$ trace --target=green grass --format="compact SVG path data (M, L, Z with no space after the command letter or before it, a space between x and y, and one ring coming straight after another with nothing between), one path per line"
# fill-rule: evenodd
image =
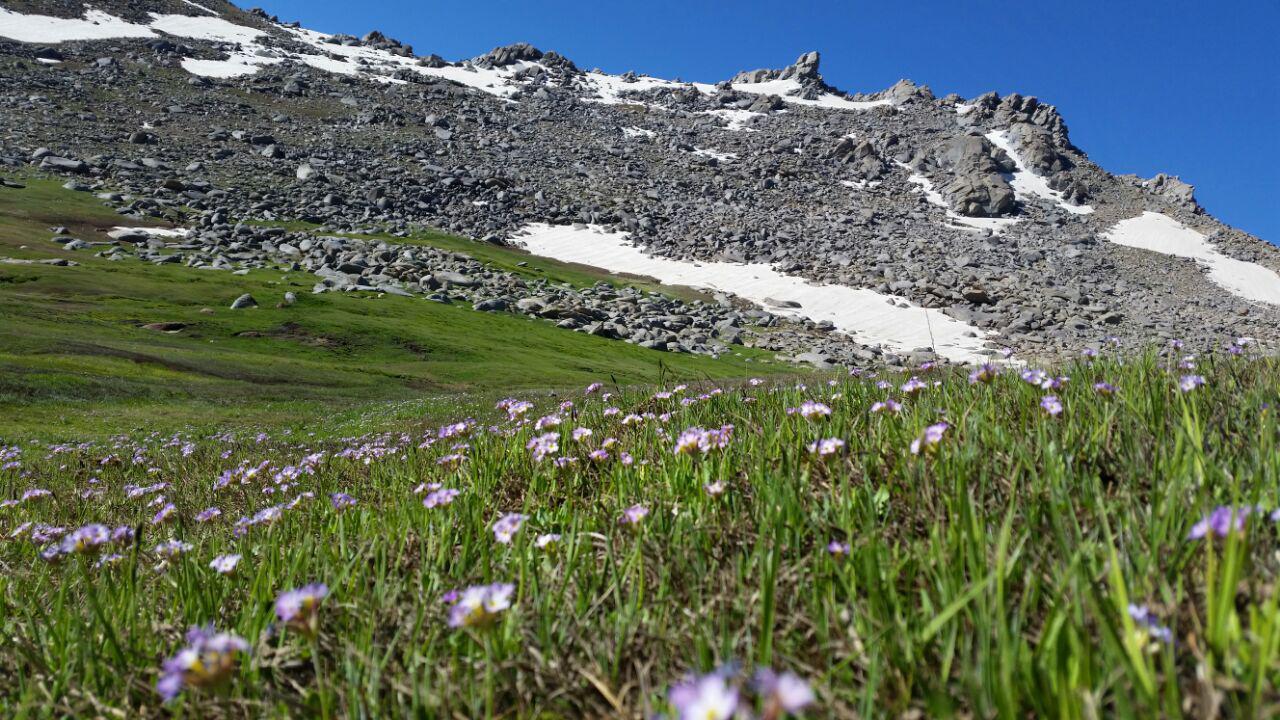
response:
M49 241L51 226L64 225L83 240L104 240L103 229L136 222L121 218L89 194L66 191L56 181L32 177L26 190L0 190L0 257L32 259L64 257L80 263L77 267L0 264L0 438L99 436L137 428L214 427L247 423L275 426L358 418L387 401L433 399L420 406L427 415L457 407L459 394L489 395L523 389L565 387L612 375L621 384L652 383L665 376L688 380L795 371L773 362L767 353L743 348L719 360L661 352L557 329L548 322L407 298L361 294L311 294L314 276L280 270L255 270L247 275L95 258L91 251L70 252ZM477 246L476 258L513 268L520 253L431 233L417 241ZM526 272L577 285L596 282L598 274L531 260ZM241 312L227 307L242 292L251 292L262 307ZM186 323L176 335L146 329L142 326L157 322ZM293 307L274 307L290 289L299 297Z
M556 431L569 467L534 461L525 443L540 431L487 414L474 432L425 445L422 423L403 419L391 434L351 442L300 432L194 441L188 452L165 436L59 452L33 443L0 481L0 498L46 487L53 495L0 510L0 529L6 537L24 521L75 527L91 522L137 526L142 539L108 548L123 558L98 570L91 554L44 563L28 533L0 546L0 676L5 717L154 716L161 713L153 688L161 661L180 649L185 627L209 622L247 638L253 648L223 689L187 691L170 709L180 717L644 717L666 709L666 690L683 676L733 662L792 671L811 683L818 697L812 717L1260 717L1274 715L1280 696L1277 528L1264 513L1277 506L1280 364L1273 360L1202 360L1207 387L1181 394L1170 361L1150 355L1064 368L1063 415L1051 418L1039 406L1045 392L1006 373L987 386L951 374L907 399L898 415L872 413L872 402L900 393L863 378L808 387L731 387L685 406L701 387L664 400L639 389L582 398ZM451 630L441 595L451 589L489 582L515 583L515 603L493 626ZM294 630L266 634L277 593L315 580L329 584L313 641ZM1218 504L1262 507L1226 538L1187 540L1194 522ZM689 426L717 427L734 425L729 446L702 456L673 455L674 437ZM232 534L233 521L306 492L316 493L271 524ZM154 494L130 499L123 488L160 482L177 512L166 526L152 526ZM413 487L433 481L462 491L452 504L427 510ZM1145 604L1174 637L1162 643L1127 613L1128 603ZM497 544L490 526L510 511L529 516L511 545ZM315 450L327 454L282 490L272 474ZM918 456L907 449L927 426L944 418L951 425L937 445ZM173 536L194 548L161 570L151 548ZM216 491L213 480L225 470L266 461L268 469ZM811 420L786 412L808 398L830 404L830 418ZM237 574L222 578L206 567L215 554L242 554ZM844 439L844 451L824 461L805 448L825 436ZM617 522L624 509L638 502L652 511L634 528ZM349 492L360 504L339 513L327 500L331 492ZM197 525L193 515L209 505L222 508L221 520ZM586 458L609 437L618 438L606 463ZM562 398L541 398L529 418L553 412ZM534 546L539 533L563 535L551 551ZM1111 399L1092 390L1103 379L1121 388ZM437 460L459 451L468 459L455 469ZM621 421L630 412L656 414L638 425ZM578 425L594 431L584 442L569 436ZM713 480L726 484L719 498L703 490ZM847 555L827 552L832 540L849 544Z

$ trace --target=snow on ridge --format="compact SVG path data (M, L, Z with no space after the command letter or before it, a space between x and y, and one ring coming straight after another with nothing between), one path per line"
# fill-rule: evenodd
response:
M1017 168L1010 179L1010 184L1019 200L1024 200L1030 195L1051 201L1063 209L1074 214L1090 214L1094 212L1094 207L1087 205L1074 205L1064 199L1061 192L1052 189L1045 178L1031 171L1015 148L1008 131L991 131L984 136L994 144L1008 154Z
M589 265L613 272L653 277L663 283L729 292L767 307L777 315L832 321L837 329L868 345L878 344L900 353L931 345L937 354L957 362L983 362L988 358L983 331L934 309L927 309L869 289L835 285L816 285L805 279L780 273L768 265L674 260L646 255L640 247L631 244L628 232L606 232L600 226L576 226L536 223L525 226L513 240L533 254L564 261ZM779 300L799 303L799 308L780 307L774 303Z
M1118 222L1103 234L1108 241L1121 245L1195 260L1207 266L1209 279L1232 294L1254 301L1280 305L1280 275L1262 265L1227 257L1211 244L1203 234L1162 213L1147 211L1141 215Z
M855 101L833 93L824 93L815 100L806 99L792 94L801 91L802 85L794 78L784 80L773 80L755 83L733 83L732 88L737 91L754 94L778 95L785 103L834 109L853 110L865 110L880 106L892 105L891 101L886 99L867 101Z
M151 13L151 24L133 23L92 7L79 19L20 13L0 7L0 37L31 43L56 43L80 40L156 37L159 31L174 36L241 45L229 60L215 61L188 59L181 64L191 74L223 78L251 74L264 65L275 64L287 58L326 72L347 75L364 75L374 80L389 83L403 82L390 76L401 69L455 82L507 100L523 86L513 76L522 69L541 65L524 61L501 68L482 68L466 62L432 69L417 64L417 58L405 57L381 49L327 42L331 35L298 27L278 25L276 29L315 49L316 53L291 53L263 46L258 40L269 33L224 20L217 11L191 0L182 1L210 16L195 16ZM716 84L679 82L642 75L626 77L588 71L574 81L578 87L599 97L583 99L602 104L630 103L623 94L632 91L691 88L707 96L718 92ZM777 94L787 103L838 109L860 110L891 103L887 100L855 101L828 92L814 101L788 94L801 89L796 80L778 80L759 83L737 83L732 88L743 92ZM720 109L706 112L726 119L728 130L750 130L745 124L756 114L743 110Z

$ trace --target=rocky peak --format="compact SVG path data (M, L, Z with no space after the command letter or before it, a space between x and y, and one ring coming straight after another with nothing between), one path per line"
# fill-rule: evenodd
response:
M1185 206L1200 212L1200 207L1194 196L1194 186L1183 181L1176 176L1170 176L1160 172L1150 180L1144 182L1143 185L1150 191L1166 199L1175 204Z
M474 59L473 64L483 67L505 67L522 61L533 62L540 60L544 57L544 53L537 48L527 43L521 42L498 47L485 54Z
M818 51L810 51L800 56L793 64L781 69L762 69L740 72L731 80L733 84L744 83L754 84L776 80L796 79L802 86L817 85L825 86L819 73L820 55Z

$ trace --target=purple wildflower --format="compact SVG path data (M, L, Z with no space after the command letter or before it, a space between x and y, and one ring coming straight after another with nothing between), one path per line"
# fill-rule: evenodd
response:
M1232 532L1242 532L1244 528L1247 517L1255 509L1249 506L1241 506L1237 508L1230 506L1219 506L1193 526L1187 539L1196 540L1212 535L1223 538Z
M835 454L842 450L845 446L845 442L838 438L827 438L813 442L808 445L809 452L824 458Z
M890 398L883 401L878 401L871 406L871 412L876 413L887 412L895 414L902 410L902 405L894 399Z
M95 552L111 540L111 531L107 526L99 524L89 524L71 532L63 538L60 547L61 554L83 554Z
M1179 387L1182 393L1190 392L1206 384L1206 379L1200 375L1183 375L1179 381Z
M900 387L900 391L905 395L912 395L926 388L927 384L916 377L912 377Z
M422 501L423 506L427 508L433 508L450 504L460 493L460 490L449 488L442 488L430 492Z
M318 610L321 603L329 594L327 586L322 583L313 583L299 588L286 591L279 595L275 603L275 612L278 620L293 629L310 636L315 634L318 628Z
M527 516L519 513L509 513L501 518L491 527L496 541L503 544L507 544L511 543L514 536L519 530L527 518Z
M558 441L559 439L559 433L545 433L532 439L527 443L526 448L532 451L533 458L537 461L541 461L549 455L556 453L559 449Z
M778 718L785 714L797 714L815 701L815 696L808 683L798 676L789 672L779 674L768 668L761 668L755 673L754 684L759 695L764 698L764 717Z
M969 375L969 384L986 384L991 382L999 373L999 368L995 365L991 363L985 363L972 371Z
M823 403L807 400L797 408L788 408L787 414L798 414L808 420L819 419L829 417L832 411L830 407Z
M920 454L923 452L927 452L936 446L942 439L945 432L950 426L945 421L930 425L926 428L920 437L917 438L911 443L910 450L912 454Z
M1040 406L1050 417L1055 417L1063 412L1063 405L1057 396L1053 395L1048 395L1040 400Z
M511 607L515 586L509 583L497 583L488 585L470 586L458 594L449 611L449 625L454 628L467 627L482 627L492 625L501 613Z
M680 720L727 720L734 716L739 704L739 692L737 688L728 683L723 674L713 673L697 678L691 678L671 688L668 697Z
M234 573L241 559L241 555L237 554L227 554L215 557L209 564L210 568L223 575L229 575Z
M1144 605L1129 604L1127 610L1129 615L1140 628L1154 638L1165 643L1170 643L1174 640L1171 630L1159 622L1157 617Z
M648 508L640 504L636 504L623 511L622 515L619 520L620 524L636 526L650 513Z
M332 506L335 510L340 511L357 505L357 500L349 494L341 492L331 493L330 498Z
M249 645L244 639L229 633L219 633L210 625L203 628L192 628L187 635L187 645L175 655L164 662L161 677L157 683L157 692L167 701L172 700L186 688L199 688L216 687L228 681L235 671L242 656L248 653Z

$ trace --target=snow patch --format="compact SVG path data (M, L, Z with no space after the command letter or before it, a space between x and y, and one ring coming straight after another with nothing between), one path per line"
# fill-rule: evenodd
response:
M1032 172L1017 152L1007 131L993 131L986 134L986 138L1009 155L1017 168L1010 179L1010 183L1018 200L1024 200L1031 196L1039 197L1054 203L1064 210L1076 214L1092 214L1094 210L1093 206L1071 204L1064 200L1061 192L1052 189L1045 178Z
M132 23L96 9L88 9L82 18L63 18L51 16L19 13L0 8L0 36L25 43L57 43L81 40L93 40L132 37L153 37L154 33L149 27Z
M956 103L954 107L957 115L966 115L973 110L976 104Z
M584 98L585 100L602 104L644 104L622 97L625 92L644 92L657 89L666 89L671 90L692 87L705 94L712 94L715 90L714 85L698 83L681 83L642 75L629 78L598 72L586 72L577 82L580 88L597 93L598 98Z
M193 39L230 43L253 44L258 37L266 35L263 31L229 22L219 17L211 17L180 15L165 15L150 13L152 20L150 27L168 34Z
M205 77L220 78L229 78L255 74L262 65L278 63L282 61L277 58L269 58L258 55L241 52L231 52L228 60L207 60L191 58L184 58L181 62L181 67L191 74Z
M526 226L514 240L532 253L562 261L585 264L614 272L649 276L669 285L682 285L733 293L743 298L770 307L770 311L780 315L809 318L814 321L830 320L836 328L865 344L879 344L898 352L932 346L937 354L959 362L981 362L986 360L984 332L935 310L923 308L869 289L832 285L816 285L802 278L783 274L764 264L741 264L722 262L691 262L650 256L629 242L629 233L606 232L599 226L583 227L537 223ZM773 300L799 302L800 308L776 307Z
M737 154L733 153L723 152L712 149L700 148L695 148L693 152L696 155L713 159L719 162L725 162L737 159Z
M652 130L636 127L623 127L621 129L625 137L631 138L638 137L642 137L651 138L656 137L656 133Z
M740 131L755 132L756 130L748 126L756 117L761 117L766 114L740 109L719 109L715 110L704 111L704 114L711 115L725 120L727 124L724 129L728 131Z
M1118 222L1103 235L1109 242L1164 254L1194 259L1207 266L1209 279L1233 294L1249 300L1280 305L1280 275L1261 265L1228 257L1224 255L1208 242L1204 235L1161 213L1146 211L1142 215Z
M118 235L122 235L140 232L159 237L186 237L189 231L184 228L131 227L116 226L107 234L113 238Z

